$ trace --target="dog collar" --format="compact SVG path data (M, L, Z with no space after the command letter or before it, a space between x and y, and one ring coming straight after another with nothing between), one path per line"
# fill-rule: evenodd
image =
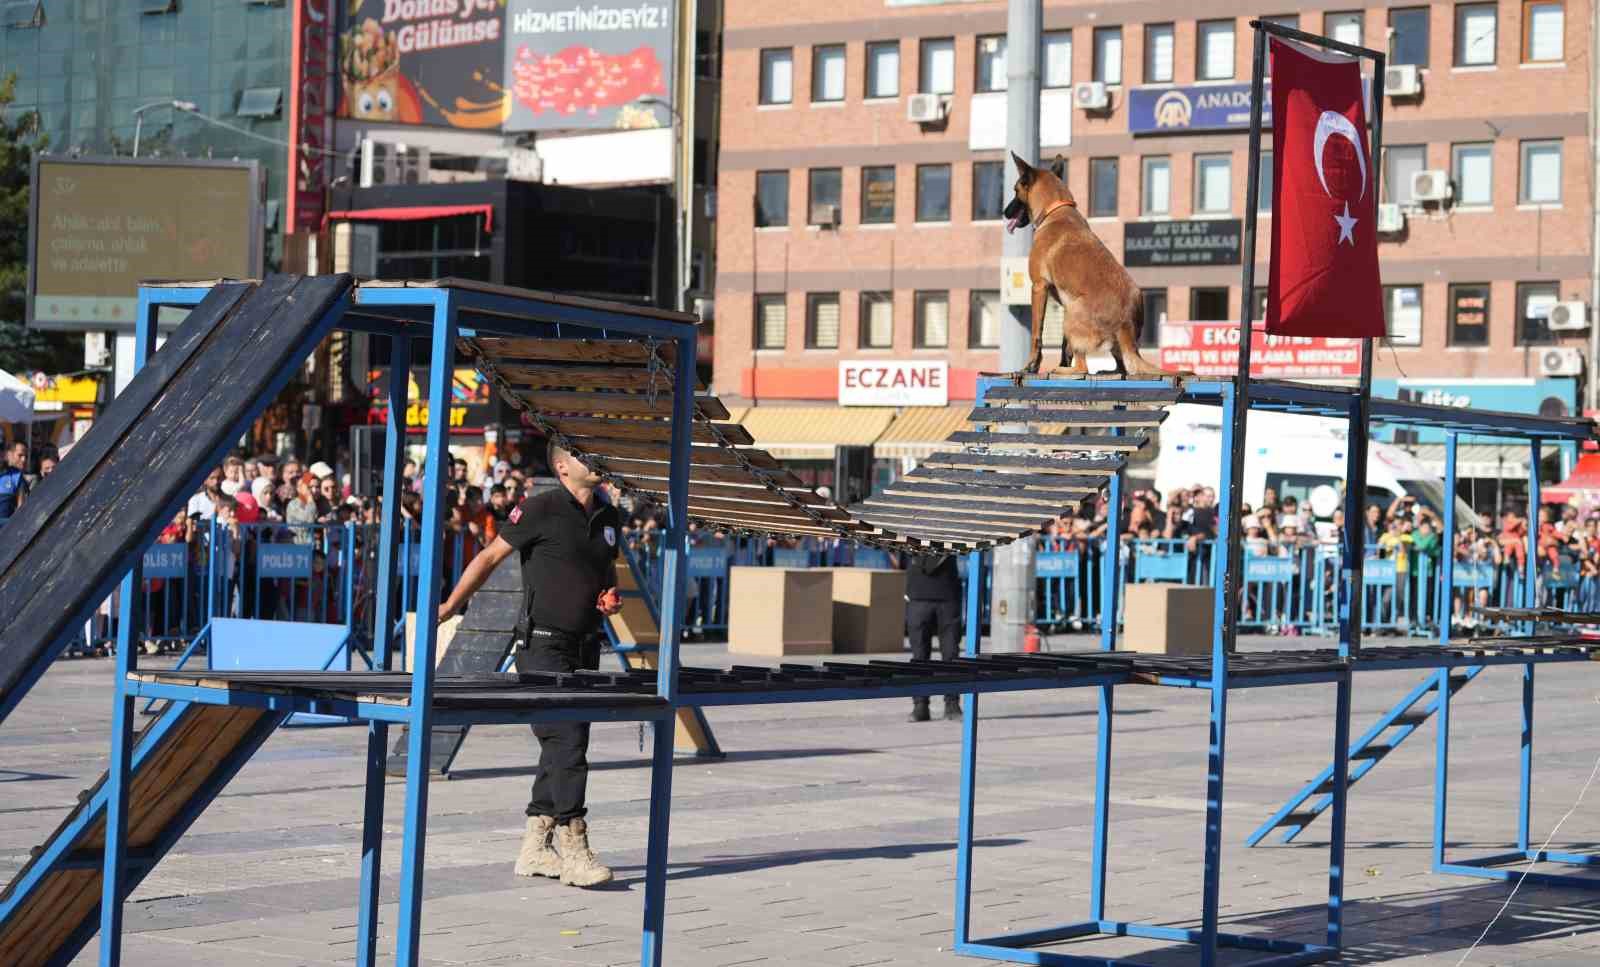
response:
M1064 207L1076 207L1075 202L1071 200L1064 199L1055 201L1049 206L1045 210L1032 224L1036 228L1042 224L1048 217L1056 211Z

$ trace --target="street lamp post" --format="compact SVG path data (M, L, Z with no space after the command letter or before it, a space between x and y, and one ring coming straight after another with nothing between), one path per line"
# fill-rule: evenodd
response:
M683 156L682 146L689 138L682 116L670 102L652 95L638 98L638 103L666 108L673 120L674 138L674 181L675 233L677 249L674 268L675 284L675 307L681 311L688 311L687 296L689 280L688 264L691 257L692 221L688 196L690 172Z
M153 102L137 107L133 112L136 121L135 134L131 153L134 158L138 158L142 131L143 116L146 111L161 107L168 107L175 110L194 114L198 109L194 102L184 100L169 99Z

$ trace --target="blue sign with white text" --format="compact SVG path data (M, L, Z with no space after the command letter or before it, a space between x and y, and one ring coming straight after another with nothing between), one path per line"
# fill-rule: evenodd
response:
M1246 556L1244 560L1244 579L1248 582L1289 582L1295 577L1295 559L1286 557Z
M687 557L687 565L688 576L692 578L725 578L728 572L729 560L729 552L723 547L712 547L710 548L690 548Z
M1160 135L1249 129L1251 113L1251 83L1241 83L1129 88L1127 99L1130 134L1137 135ZM1262 121L1264 130L1271 127L1271 88L1269 79L1265 85ZM1363 90L1370 109L1371 80L1363 76Z
M1079 555L1075 552L1041 552L1036 557L1036 577L1042 578L1076 579L1079 575Z
M143 577L148 578L181 578L186 575L188 559L188 546L184 544L157 544L148 549L143 556Z
M1572 416L1578 413L1578 379L1571 377L1500 377L1496 378L1375 378L1372 382L1372 397L1407 400L1431 405L1550 416ZM1447 432L1439 427L1405 427L1416 443L1444 443ZM1395 427L1381 426L1374 427L1374 438L1386 441L1393 439Z
M308 544L263 543L258 547L258 576L264 578L309 578L312 573L312 547Z

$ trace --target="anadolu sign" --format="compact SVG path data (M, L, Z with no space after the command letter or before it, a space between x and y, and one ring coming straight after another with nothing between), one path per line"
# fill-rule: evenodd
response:
M908 361L872 361L850 360L840 362L838 373L838 402L845 406L947 406L949 398L949 365L947 361L922 360Z

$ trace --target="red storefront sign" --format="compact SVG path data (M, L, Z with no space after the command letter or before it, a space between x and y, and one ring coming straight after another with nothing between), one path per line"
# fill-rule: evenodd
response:
M333 50L336 9L334 0L293 0L291 23L291 79L288 116L289 185L286 193L285 232L315 232L322 226L325 207L325 190L330 181L331 156L333 152Z
M1360 378L1361 339L1346 338L1269 336L1258 328L1252 332L1251 376L1257 378L1307 379ZM1161 331L1160 364L1163 369L1188 372L1204 377L1236 375L1238 363L1239 325L1234 322L1163 323Z

